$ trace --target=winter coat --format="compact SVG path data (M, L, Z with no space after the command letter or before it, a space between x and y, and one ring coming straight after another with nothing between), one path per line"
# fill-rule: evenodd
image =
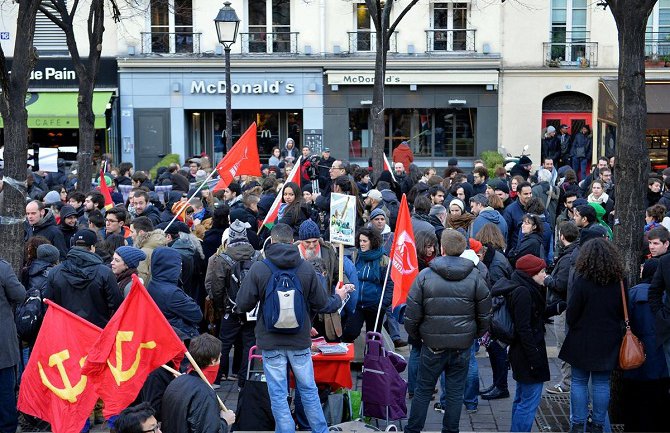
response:
M546 260L543 243L543 236L537 232L533 232L528 235L525 235L516 247L508 252L508 258L512 266L515 266L517 260L521 257L527 254L531 254L544 260Z
M407 306L405 312L405 327L411 339L420 340L430 349L466 349L470 347L474 339L483 335L489 326L491 303L488 286L481 274L472 261L459 257L446 256L433 259L428 268L421 271L412 284L407 299Z
M583 134L579 132L575 135L570 152L570 156L573 158L587 159L587 160L591 159L592 153L592 138Z
M667 210L666 214L667 216L669 212L670 214L670 191L665 191L657 203L662 205L665 206Z
M26 279L23 283L27 291L39 290L42 295L47 285L47 277L54 266L50 263L39 259L35 259L28 268L26 274Z
M181 268L181 254L173 248L159 247L153 253L151 258L152 278L147 287L148 292L179 337L183 340L192 338L199 335L198 327L203 316L202 312L196 302L177 286L179 280Z
M24 221L25 237L26 242L30 238L36 236L42 236L49 240L60 252L60 259L64 260L69 249L69 245L66 245L63 234L57 224L53 213L49 208L45 214L34 226L30 226L27 221Z
M137 236L136 241L136 247L141 249L146 255L146 259L140 262L137 268L138 270L138 275L145 283L145 285L148 284L151 278L152 270L150 265L151 263L151 259L154 249L166 245L167 241L163 232L159 229L146 233Z
M123 300L122 294L118 287L116 278L110 268L104 265L99 256L82 247L73 247L68 254L66 260L53 268L48 274L44 297L49 299L68 310L99 327L103 329Z
M495 224L500 230L502 234L504 239L507 239L508 234L508 230L507 223L503 216L496 210L490 207L486 207L481 210L479 214L475 219L472 224L472 237L475 237L476 235L481 229L485 224L490 223Z
M570 258L573 252L578 246L578 242L573 242L564 248L558 256L555 262L551 274L551 278L547 279L546 282L548 291L547 295L548 303L560 301L567 301L567 292L571 265Z
M564 343L559 354L559 358L578 368L589 371L612 371L618 364L618 356L623 334L623 306L619 280L603 286L586 279L580 275L576 275L574 283L566 312L566 322L568 330Z
M521 165L517 162L512 168L510 171L510 178L514 177L515 176L520 176L525 179L527 179L530 175L530 171L526 169Z
M229 263L224 255L236 262L256 260L256 252L252 246L248 243L241 243L230 246L223 252L213 255L209 258L205 280L205 290L216 307L222 311L230 306L229 302L228 286L232 270Z
M558 187L549 185L549 182L540 182L532 187L532 196L540 199L545 207L545 213L548 217L548 221L552 229L554 228L557 213L558 201L560 195L560 191ZM550 195L552 199L549 199Z
M14 310L18 304L24 301L26 294L26 290L19 281L10 264L4 260L0 260L0 369L16 366L19 362L19 347L16 327L14 319Z
M650 285L648 297L650 307L655 317L656 332L657 338L657 345L661 345L664 342L670 339L670 254L666 254L660 257L659 265ZM665 302L662 298L665 294Z
M628 290L628 306L631 329L636 336L640 339L644 346L646 357L644 364L640 367L636 369L624 371L624 377L628 379L641 380L656 380L662 378L667 378L669 374L665 356L662 346L658 346L656 343L655 319L648 302L648 298L650 283L641 283Z
M383 255L377 260L367 261L363 256L364 254L358 248L352 255L351 259L354 263L358 274L358 278L360 286L357 290L357 304L359 308L363 309L376 311L381 299L382 309L384 310L391 305L393 293L393 281L389 278L386 285L382 300L382 290L386 273L390 262L388 256Z
M491 285L501 279L505 278L509 279L514 269L513 269L508 260L502 252L494 249L493 247L487 245L487 251L482 261L489 271L489 280Z
M301 283L307 309L302 326L297 334L280 334L267 331L263 317L263 294L272 274L270 269L263 261L258 261L252 266L242 284L237 296L237 310L242 313L252 311L260 301L261 305L259 311L255 329L257 345L262 350L286 349L294 350L308 349L311 345L310 331L311 327L311 317L326 306L328 301L328 296L324 288L319 281L312 265L301 258L297 247L291 244L277 243L271 243L265 249L265 257L280 269L295 269Z
M71 239L78 230L79 229L77 225L73 226L66 225L62 219L59 227L63 235L64 241L67 248L70 248L72 245Z
M170 174L170 182L173 186L172 191L180 191L186 193L190 190L190 184L187 178L177 172L173 172L175 173Z
M224 228L212 227L205 232L203 241L202 242L202 247L205 258L205 260L209 260L209 258L213 256L221 245L222 237L223 233L225 230Z
M227 433L230 429L225 420L220 418L220 409L215 391L193 372L174 379L167 387L163 396L161 409L162 421L161 429L170 433Z
M543 160L547 158L551 158L554 162L554 166L558 166L560 161L561 155L561 147L560 142L557 135L552 136L547 136L543 137L541 145L542 156Z
M411 222L413 233L415 234L421 231L431 232L435 232L434 226L424 218L415 214L411 216Z
M519 236L522 220L526 212L518 199L505 208L503 215L507 225L508 233L506 240L507 252L515 248L517 244Z
M388 222L389 226L395 228L399 211L400 203L395 193L392 190L386 189L381 191L382 197L384 204L390 213Z
M155 226L161 223L161 213L154 205L150 204L149 203L142 214L138 214L137 217L143 216L149 218L153 224Z
M535 283L527 274L519 271L514 271L510 280L500 280L496 285L496 289L511 289L508 300L514 326L514 339L509 349L509 361L513 371L513 377L517 382L528 383L540 383L550 380L550 375L544 333L546 301L543 288Z
M392 155L393 161L403 163L406 173L409 173L409 166L414 160L414 154L410 148L407 144L401 143L393 150Z

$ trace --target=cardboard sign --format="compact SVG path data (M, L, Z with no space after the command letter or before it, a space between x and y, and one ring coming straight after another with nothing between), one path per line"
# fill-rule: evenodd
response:
M344 245L355 246L356 215L356 197L350 195L335 193L331 193L330 222L330 243L339 243Z

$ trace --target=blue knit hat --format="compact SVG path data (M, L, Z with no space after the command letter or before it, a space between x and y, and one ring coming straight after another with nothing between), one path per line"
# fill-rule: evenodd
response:
M299 240L306 240L311 239L320 238L321 236L319 228L315 222L310 219L307 219L300 225L299 230Z
M140 262L146 259L146 254L140 249L134 247L128 246L122 246L117 248L115 252L121 257L128 268L137 268Z

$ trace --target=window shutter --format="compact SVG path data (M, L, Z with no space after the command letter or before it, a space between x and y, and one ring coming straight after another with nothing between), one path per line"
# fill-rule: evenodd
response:
M38 11L36 18L36 24L34 38L34 45L39 52L68 52L65 34L62 29L55 24L45 15ZM49 9L49 5L43 2L43 6ZM52 10L53 15L58 13L54 10Z

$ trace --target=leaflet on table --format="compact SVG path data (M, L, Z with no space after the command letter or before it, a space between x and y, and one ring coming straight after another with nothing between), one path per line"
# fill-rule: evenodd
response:
M348 351L347 345L344 343L337 344L330 344L318 345L317 348L324 355L335 355L346 354Z

